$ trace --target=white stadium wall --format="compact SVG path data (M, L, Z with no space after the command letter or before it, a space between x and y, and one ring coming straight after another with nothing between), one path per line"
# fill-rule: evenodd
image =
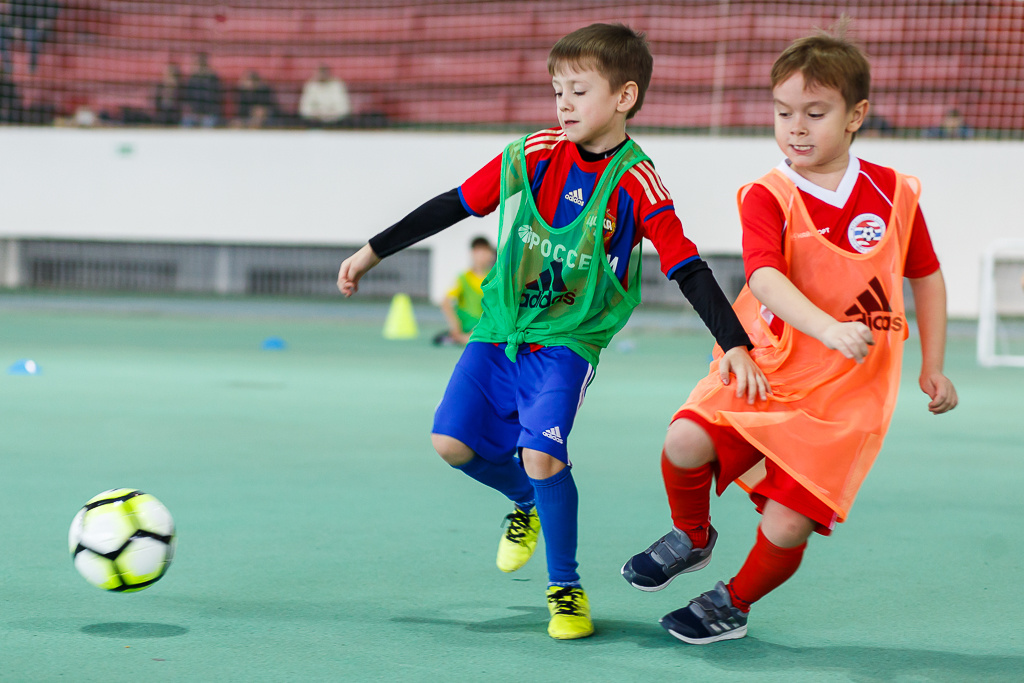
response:
M451 189L497 154L513 135L408 132L242 131L0 128L0 238L52 238L236 244L343 245L356 246L435 194ZM922 203L947 281L951 315L977 317L981 252L993 239L1024 236L1023 142L861 139L853 147L857 155L920 177L924 187ZM782 158L771 137L705 137L641 134L636 138L653 159L672 195L686 231L705 254L739 254L741 244L734 194L743 182L756 179ZM468 241L477 234L496 235L497 218L493 216L465 221L423 243L431 249L431 297L437 301L466 263Z

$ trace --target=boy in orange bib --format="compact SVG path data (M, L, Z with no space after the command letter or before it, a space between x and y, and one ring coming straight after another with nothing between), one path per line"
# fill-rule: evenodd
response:
M836 522L844 521L860 486L881 447L897 399L903 344L908 332L901 282L908 277L915 300L923 354L920 387L930 397L929 410L938 415L957 406L956 390L943 373L946 319L944 283L918 203L920 185L916 178L851 157L849 149L867 114L870 70L862 51L839 35L820 33L795 41L774 63L771 74L775 113L775 138L786 159L779 167L738 191L747 284L733 306L756 348L750 353L770 381L772 393L755 404L723 389L717 375L721 350L716 348L709 376L700 382L671 422L661 458L674 529L623 565L622 574L638 590L659 591L678 575L707 566L717 537L709 516L711 481L717 478L717 494L734 480L748 492L762 514L755 545L739 573L660 620L663 627L680 640L697 645L745 636L750 605L794 575L812 531L828 536Z

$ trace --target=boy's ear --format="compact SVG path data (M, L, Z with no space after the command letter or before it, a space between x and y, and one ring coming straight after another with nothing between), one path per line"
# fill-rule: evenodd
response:
M630 81L622 86L616 108L618 112L624 113L628 113L635 105L638 97L639 91L638 85L634 81Z
M851 112L852 118L846 129L849 132L854 133L858 131L864 123L870 106L869 101L865 99L857 103Z

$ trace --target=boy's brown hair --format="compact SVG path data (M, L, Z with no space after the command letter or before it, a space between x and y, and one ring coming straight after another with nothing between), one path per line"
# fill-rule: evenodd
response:
M864 52L844 36L850 20L844 16L830 32L820 31L795 41L776 59L771 71L771 85L773 89L799 71L804 76L806 87L823 86L838 90L842 95L848 110L852 110L858 102L869 99L870 81L870 66Z
M627 114L626 119L632 118L641 109L646 91L649 86L653 69L653 60L645 34L636 32L622 24L593 24L566 35L553 46L548 58L547 65L549 72L553 77L559 67L566 65L583 70L592 68L608 80L613 91L633 80L638 87L636 103Z

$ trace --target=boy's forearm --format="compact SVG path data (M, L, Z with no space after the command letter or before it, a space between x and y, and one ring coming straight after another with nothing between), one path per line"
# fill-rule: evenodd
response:
M463 205L458 193L458 189L453 189L429 200L390 227L371 238L369 242L373 250L380 258L384 258L412 245L445 229L466 218L470 215Z
M774 314L799 331L820 340L828 326L838 322L833 317L815 305L780 271L771 267L762 267L752 273L748 282L750 288L755 297Z
M922 278L909 278L914 298L918 328L921 340L922 352L922 372L942 372L944 364L947 320L945 283L940 269Z

